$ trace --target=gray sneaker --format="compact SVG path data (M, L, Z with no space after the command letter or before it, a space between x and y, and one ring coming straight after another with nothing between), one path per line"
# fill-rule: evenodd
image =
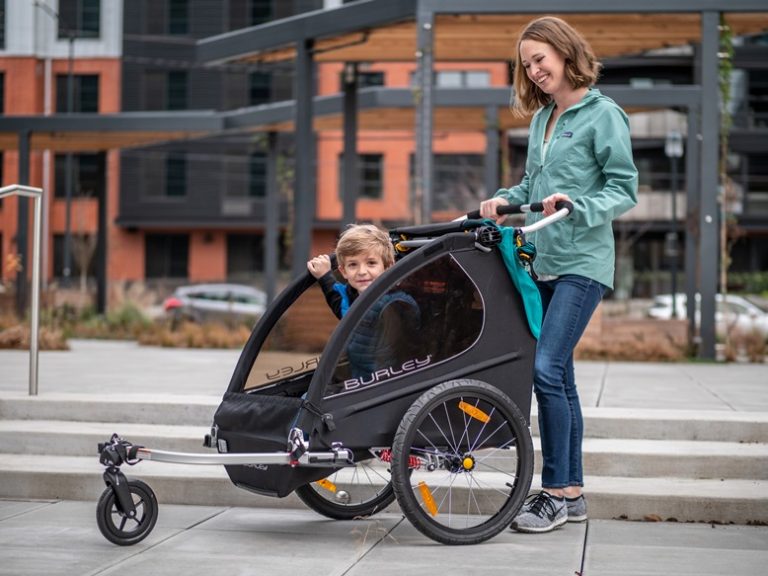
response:
M566 497L567 517L567 522L582 522L587 520L587 508L586 501L583 495L581 495L573 500Z
M565 499L554 499L548 492L543 491L529 498L522 510L512 522L510 527L515 531L530 533L542 533L552 531L567 522L568 514Z

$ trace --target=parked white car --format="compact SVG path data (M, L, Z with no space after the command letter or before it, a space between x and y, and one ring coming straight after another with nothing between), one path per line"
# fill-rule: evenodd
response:
M737 330L743 332L748 332L756 330L768 338L768 313L749 300L741 296L728 294L727 295L717 294L716 299L716 306L715 319L717 332L722 334L729 330ZM658 319L672 319L672 294L664 294L655 297L652 304L647 311L647 316ZM686 293L676 294L675 303L678 318L683 319L687 317L686 310ZM699 313L698 298L697 294L697 316Z
M265 312L267 300L266 295L263 291L249 286L236 284L198 284L177 288L171 296L165 300L163 306L166 313L175 319L185 319L199 322L210 320L236 320L243 319L250 320L259 318Z

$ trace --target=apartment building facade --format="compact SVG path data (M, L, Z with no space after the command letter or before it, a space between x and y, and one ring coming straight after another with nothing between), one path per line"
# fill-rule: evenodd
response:
M267 136L262 132L240 132L103 153L77 153L69 228L76 234L91 235L96 225L95 204L103 193L110 203L108 281L113 285L143 284L163 292L180 283L226 280L259 284L264 263ZM73 66L79 110L90 112L208 110L229 111L291 100L294 96L294 67L290 64L226 64L201 66L194 61L191 48L196 40L313 10L334 8L341 0L136 0L124 3L93 0L58 0L59 15L74 9L83 29L92 29L98 11L98 38L76 38ZM684 162L679 161L679 182L671 182L672 161L663 154L666 134L671 130L685 131L684 116L670 111L632 116L634 147L641 178L641 206L616 225L616 234L629 258L618 266L625 295L647 296L669 289L668 279L673 260L682 271L682 250L670 250L670 231L684 231ZM768 191L765 81L768 46L761 37L740 41L736 59L734 119L729 168L742 196L736 217L745 232L733 249L734 270L768 271ZM7 33L5 51L0 53L0 70L5 72L5 114L62 112L66 104L67 54L68 40L53 17L41 8L10 9L26 2L7 0L5 24L26 17L49 41L37 50L9 50L13 34ZM357 140L359 185L356 218L386 226L411 220L413 212L415 134L410 130L361 130ZM434 131L433 142L435 161L433 220L454 217L494 191L486 189L483 176L486 134L481 132ZM315 174L317 196L312 251L330 250L342 221L341 178L342 130L326 129L315 132L317 156ZM687 84L695 78L693 53L607 60L602 82L610 84ZM32 181L50 190L47 280L62 277L66 157L35 153ZM509 63L438 63L433 81L437 87L477 88L509 86ZM288 269L292 233L290 193L293 171L294 136L288 131L277 134L282 266ZM408 88L414 86L414 62L359 64L359 87ZM501 147L503 185L515 183L525 162L525 131L508 133ZM324 63L317 66L316 94L328 95L340 93L344 64ZM15 214L12 200L0 208L3 257L12 254ZM13 183L17 162L10 151L3 160L3 183ZM22 86L28 77L37 90L35 99L18 97L7 85ZM677 226L672 226L671 191L679 189ZM73 275L79 274L83 263L74 259Z
M48 115L72 112L101 114L120 112L121 57L122 49L122 1L104 2L97 0L0 0L0 111L4 115ZM44 247L43 252L44 277L48 280L63 277L69 260L70 277L78 276L81 267L89 277L94 274L93 247L97 223L97 204L104 198L116 206L119 191L117 180L109 175L116 174L118 152L79 151L73 154L32 151L29 176L30 184L47 190L43 209ZM17 260L18 198L6 198L0 202L0 252L2 256L2 281L9 282L15 277ZM18 182L19 161L17 151L6 151L0 161L2 185ZM67 229L72 243L66 247ZM68 192L67 174L71 176Z

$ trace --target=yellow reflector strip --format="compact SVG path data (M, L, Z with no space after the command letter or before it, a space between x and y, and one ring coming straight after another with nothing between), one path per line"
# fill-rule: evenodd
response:
M329 491L333 493L336 493L337 489L336 485L326 479L322 479L316 482L319 486L320 486Z
M424 481L419 482L418 487L422 497L422 499L427 510L432 516L436 516L438 512L436 504L429 488Z
M489 415L474 406L470 405L463 401L461 401L458 406L460 409L471 417L476 419L486 424L490 419Z

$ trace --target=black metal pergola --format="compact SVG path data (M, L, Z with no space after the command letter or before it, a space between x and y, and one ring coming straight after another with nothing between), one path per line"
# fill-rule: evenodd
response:
M690 44L699 45L695 60L696 82L692 85L645 88L600 85L601 90L629 110L677 108L686 110L688 126L686 164L687 198L685 262L689 322L696 322L694 293L701 293L700 357L715 358L715 296L717 289L719 113L719 28L722 14L737 35L768 30L768 8L764 0L646 0L642 5L628 0L595 0L580 4L565 0L539 0L536 4L519 0L365 0L333 9L307 13L198 41L188 55L202 66L226 62L259 63L295 60L295 100L228 112L205 111L20 117L0 117L0 147L19 149L19 184L29 183L29 149L90 150L116 148L237 131L294 131L296 143L294 273L301 271L309 253L315 213L315 130L333 126L344 130L344 222L354 219L355 189L354 159L358 131L384 122L391 128L413 130L416 143L417 220L428 218L432 211L433 171L432 134L436 127L485 131L487 138L485 183L490 190L499 186L499 130L523 125L509 115L509 89L491 88L439 89L432 82L436 62L512 60L517 32L526 21L543 14L558 14L569 20L589 39L600 58L638 54L651 49ZM355 63L373 61L414 62L417 69L415 89L357 89ZM341 95L315 96L315 69L318 62L344 62L350 66ZM267 218L267 276L274 275L276 242L277 218ZM19 202L19 251L26 251L27 219L25 203ZM101 282L105 281L106 227L100 209ZM276 202L276 185L270 182L267 209Z
M222 61L267 62L294 57L297 76L295 130L297 139L296 218L298 263L309 250L309 232L314 214L313 153L312 125L314 109L312 82L315 61L416 61L417 85L414 96L417 192L423 218L431 214L433 181L432 135L436 110L449 95L433 87L433 68L437 61L510 61L519 24L541 14L557 14L573 20L595 48L599 57L636 54L651 49L691 43L698 43L696 84L688 86L641 88L601 86L601 90L625 107L656 108L681 107L687 111L688 131L686 166L687 181L686 288L689 320L694 325L695 292L701 296L700 357L715 358L715 298L718 280L718 243L719 71L721 14L737 34L756 33L768 29L768 7L763 0L647 0L641 4L628 0L593 0L588 3L574 3L568 0L544 0L534 3L517 0L366 0L329 11L312 13L200 41L197 47L197 61L213 63ZM473 107L479 98L489 97L485 126L496 124L500 110L507 106L507 99L496 98L491 90L468 89L450 94L450 98ZM357 126L348 117L356 113L354 101L349 97L344 110L347 132ZM345 158L349 158L354 136L345 135ZM491 163L487 181L499 172ZM490 138L491 145L498 145L498 138Z

